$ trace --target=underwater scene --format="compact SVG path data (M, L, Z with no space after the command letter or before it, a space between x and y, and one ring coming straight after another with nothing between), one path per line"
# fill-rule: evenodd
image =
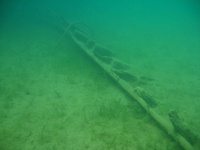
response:
M0 4L0 137L0 150L200 150L200 1L196 0L87 0L26 0L2 0Z

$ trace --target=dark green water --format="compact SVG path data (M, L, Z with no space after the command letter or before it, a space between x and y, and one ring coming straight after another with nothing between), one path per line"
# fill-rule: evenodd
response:
M68 34L58 43L64 32L59 27L66 27L66 22L78 22L83 30L89 34L91 38L110 50L116 58L128 64L135 75L145 77L146 82L138 85L155 98L158 105L154 110L165 119L169 121L168 114L169 110L176 110L180 117L195 135L200 139L200 58L200 2L196 0L145 0L141 1L137 0L109 0L96 1L88 0L83 1L79 0L73 1L62 0L54 1L38 1L13 0L0 2L0 125L0 150L66 150L80 150L84 149L97 150L127 150L131 149L152 150L176 150L183 149L176 141L170 138L142 108L139 104L130 97L99 67L81 51ZM200 149L200 143L198 139L193 145L194 149Z

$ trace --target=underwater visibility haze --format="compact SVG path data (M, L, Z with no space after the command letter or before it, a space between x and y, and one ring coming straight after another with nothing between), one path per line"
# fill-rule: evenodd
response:
M9 0L0 1L0 139L0 150L85 150L130 150L134 149L143 150L165 150L200 149L200 42L200 2L196 0L109 0L59 0L55 1L41 0Z

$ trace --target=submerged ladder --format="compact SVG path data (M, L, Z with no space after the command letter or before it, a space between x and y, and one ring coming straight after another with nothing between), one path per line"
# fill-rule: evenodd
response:
M162 129L174 139L186 150L192 150L194 149L193 145L197 142L197 137L193 134L191 130L186 127L179 117L175 111L169 112L169 119L165 119L156 112L154 108L157 104L155 100L147 93L139 87L134 88L132 85L143 79L134 75L129 69L130 66L114 57L111 51L97 43L96 41L92 39L83 31L73 23L69 23L66 29L61 28L64 32L64 33L59 42L63 39L66 33L69 33L76 45L78 45L83 52L103 69L112 78L119 84L122 89L141 105L144 110L160 125Z

